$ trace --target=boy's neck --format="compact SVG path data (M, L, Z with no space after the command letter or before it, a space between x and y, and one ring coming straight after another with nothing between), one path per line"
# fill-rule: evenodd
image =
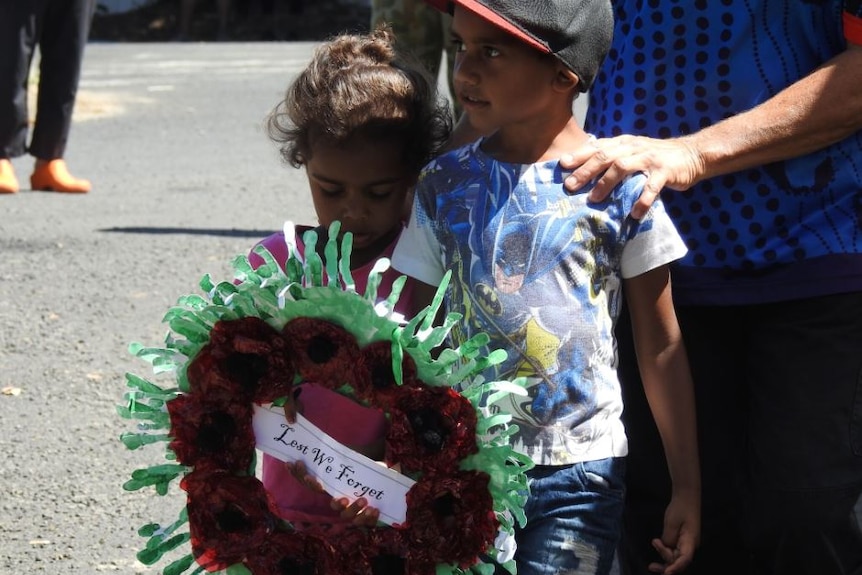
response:
M563 154L571 152L586 141L589 136L581 127L570 111L557 114L549 114L535 118L533 122L528 122L503 126L483 141L482 151L499 161L510 163L528 164L559 159Z

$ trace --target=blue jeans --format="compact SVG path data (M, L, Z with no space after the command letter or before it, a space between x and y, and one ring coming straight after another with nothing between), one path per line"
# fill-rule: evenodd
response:
M625 462L623 458L609 458L563 466L538 466L528 472L531 491L525 509L527 524L523 529L516 529L515 536L517 544L516 558L518 575L594 575L610 573L619 537L623 507Z

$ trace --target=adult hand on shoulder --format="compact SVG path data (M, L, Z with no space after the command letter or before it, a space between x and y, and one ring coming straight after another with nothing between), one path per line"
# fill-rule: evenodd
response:
M699 498L696 494L689 496L674 496L666 509L662 537L652 540L653 546L662 558L662 563L651 563L648 567L649 571L666 575L673 575L683 572L689 565L693 559L700 537L700 521Z
M563 155L560 162L562 168L574 170L565 181L566 191L575 192L598 176L595 187L590 191L588 199L592 202L603 201L616 186L628 175L642 171L647 177L643 192L631 211L632 217L639 219L643 217L664 187L679 191L685 191L702 178L704 171L703 161L696 149L685 137L664 140L641 136L624 135L613 138L592 139L570 154Z

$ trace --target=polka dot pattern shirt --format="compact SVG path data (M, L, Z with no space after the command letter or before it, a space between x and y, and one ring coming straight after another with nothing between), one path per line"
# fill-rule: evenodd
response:
M799 1L613 0L616 21L614 43L591 91L586 130L601 138L627 133L664 138L687 134L758 105L846 48L848 39L862 44L862 2ZM664 193L666 207L690 251L674 272L674 292L679 303L714 304L757 303L862 289L862 133L858 133L815 154L707 180L685 192Z

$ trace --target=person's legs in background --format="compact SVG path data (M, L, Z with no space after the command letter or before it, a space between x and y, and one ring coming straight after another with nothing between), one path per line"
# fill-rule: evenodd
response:
M27 92L30 68L37 43L40 55L40 68L35 125L29 151L37 160L31 179L31 188L35 190L51 190L63 192L85 192L90 190L89 181L72 178L62 160L69 134L83 55L95 6L94 0L35 0L31 2L4 2L0 10L0 45L2 52L0 59L0 147L0 192L11 193L18 191L18 183L8 159L22 155L27 151L28 119Z
M231 7L230 0L217 0L217 9L218 23L217 40L222 41L226 40L230 38L229 29L230 11Z
M178 27L178 31L175 40L178 41L188 41L191 35L191 22L196 0L180 0Z
M193 35L192 26L192 20L196 4L196 0L180 0L180 4L178 26L178 32L175 38L176 41L187 41L191 39ZM229 38L229 24L231 12L231 4L230 0L218 0L216 5L218 22L217 39L221 41Z
M261 17L269 21L269 26L262 39L269 40L283 40L282 35L279 29L279 19L276 13L275 0L259 0L258 4ZM288 11L291 16L298 16L305 9L302 0L292 0L289 4Z
M448 80L451 84L451 67L454 60L454 54L449 41L449 26L450 18L421 0L371 0L371 29L384 22L392 27L399 45L418 58L434 78L438 76L441 66L441 60L445 50L449 63Z
M285 10L284 5L286 4L287 19L274 19L282 22L282 26L273 30L274 36L279 39L295 40L302 35L303 18L306 8L306 4L305 0L279 0L282 6L281 11Z
M27 89L29 78L29 71L37 39L37 15L40 2L3 2L0 6L0 193L14 193L18 191L19 185L10 160L26 153L28 129Z
M862 533L853 507L862 493L862 293L849 293L753 307L751 316L755 319L750 337L749 372L751 403L749 466L752 485L746 507L745 536L752 553L755 574L862 575Z
M455 52L451 42L451 17L442 13L422 0L371 0L371 30L384 23L389 25L395 34L397 44L399 48L409 53L419 60L433 78L438 79L443 57L447 57L448 71L446 80L450 90L449 98L453 105L454 116L457 118L460 113L460 107L452 92L452 74ZM405 203L405 218L409 219L412 192Z
M78 193L90 191L90 182L70 176L63 158L70 131L85 47L95 6L95 0L50 0L41 18L39 34L40 71L36 118L29 153L36 158L36 165L31 180L33 190L48 190Z

